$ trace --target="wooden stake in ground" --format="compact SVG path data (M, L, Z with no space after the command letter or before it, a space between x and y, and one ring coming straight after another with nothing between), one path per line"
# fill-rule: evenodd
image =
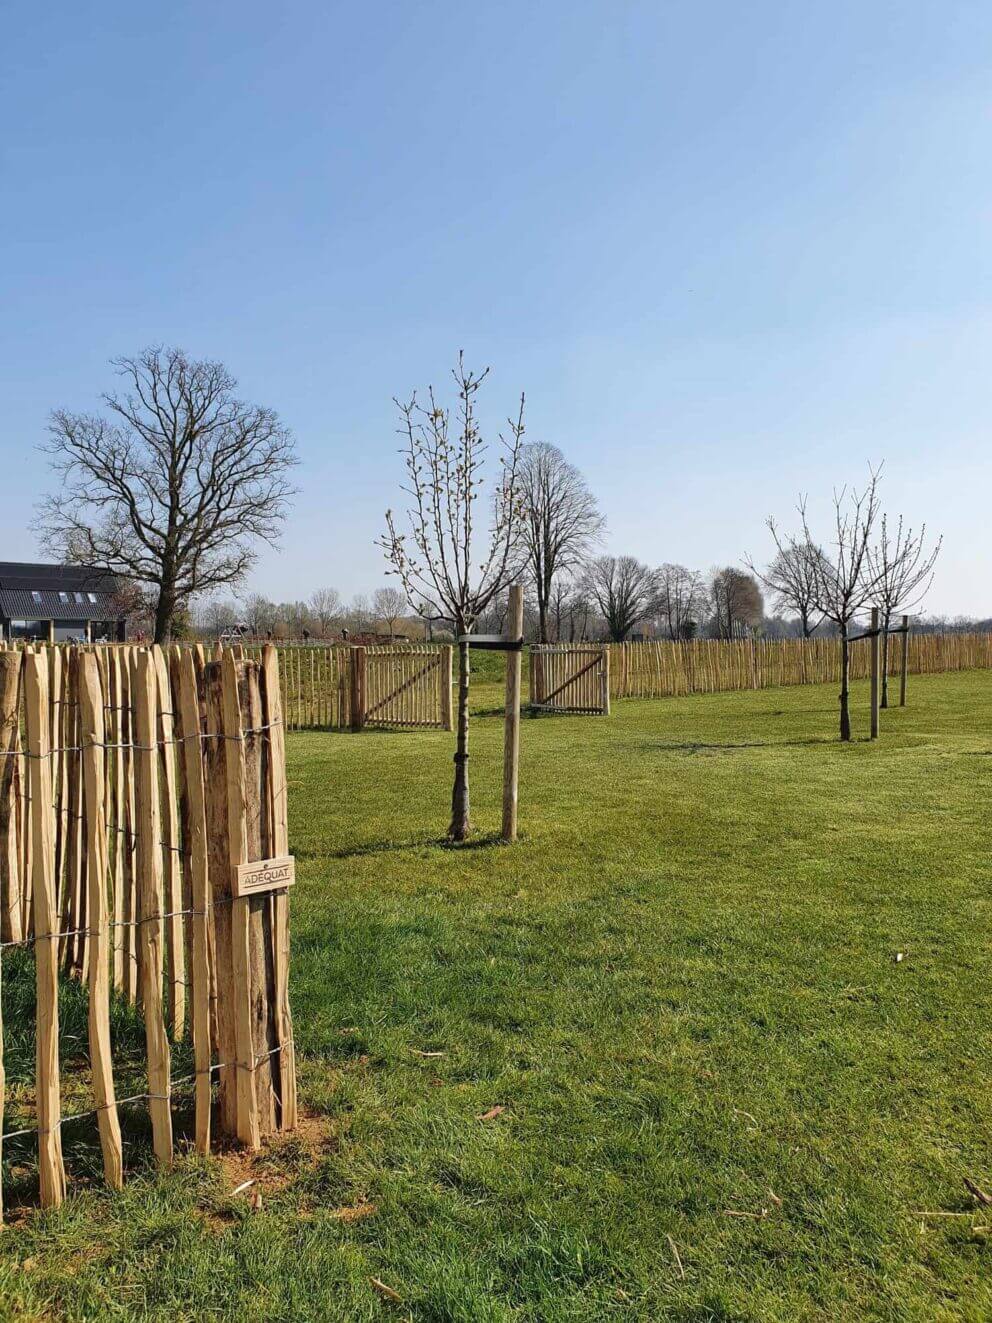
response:
M870 636L868 640L870 651L870 692L871 696L870 737L873 741L878 738L879 731L880 670L881 654L880 613L878 607L872 607L871 612Z
M906 706L909 640L909 616L904 614L902 618L902 637L900 683L900 707Z
M522 652L519 646L506 652L506 698L505 717L502 840L509 842L516 841L517 835L519 745ZM509 587L507 619L507 636L513 644L523 639L523 589L519 584Z
M58 985L57 914L54 869L54 815L52 793L48 664L44 654L27 653L24 660L25 706L29 771L29 819L32 836L32 878L37 988L36 1055L36 1095L39 1141L40 1198L43 1208L59 1206L65 1197L65 1171L62 1157L58 1033Z
M108 905L108 869L104 699L97 656L86 652L79 657L80 732L82 743L87 857L88 917L90 940L88 971L89 993L88 1029L94 1094L106 1182L115 1190L123 1187L122 1142L113 1080L110 1027L110 1003L111 932Z

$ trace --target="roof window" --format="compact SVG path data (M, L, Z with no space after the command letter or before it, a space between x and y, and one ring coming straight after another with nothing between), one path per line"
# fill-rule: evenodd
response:
M31 596L33 600L36 604L40 604L42 601L42 596L40 591L36 590L32 590Z

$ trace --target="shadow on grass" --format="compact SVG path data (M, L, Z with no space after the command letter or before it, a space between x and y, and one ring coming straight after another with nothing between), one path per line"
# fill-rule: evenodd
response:
M475 835L464 841L454 841L447 837L425 836L412 837L405 840L372 840L348 847L327 851L299 849L293 851L295 860L312 862L324 859L351 859L428 848L435 848L455 851L474 850L501 846L507 844L497 832Z
M798 740L778 740L725 743L645 741L629 746L641 750L693 753L702 752L730 752L755 749L794 748L812 746L820 746L841 745L841 741L835 737L812 737ZM868 739L857 739L850 743L869 743Z

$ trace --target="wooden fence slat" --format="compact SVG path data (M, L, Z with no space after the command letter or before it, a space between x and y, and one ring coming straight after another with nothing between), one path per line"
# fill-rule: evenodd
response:
M289 896L286 890L273 894L273 947L276 1000L275 1025L279 1051L277 1060L279 1079L280 1121L282 1130L293 1130L297 1123L297 1097L294 1035L288 988L290 947ZM268 770L268 789L270 797L271 843L273 857L283 857L289 854L287 784L285 762L285 742L276 651L271 645L263 652L263 670L265 685L264 720L267 726L270 751Z
M211 993L209 926L212 903L208 867L203 760L197 669L192 652L185 649L180 660L180 694L187 803L187 826L193 915L192 932L191 990L195 1080L195 1146L198 1153L205 1154L210 1150L211 1063L210 997Z
M22 659L18 651L0 653L0 912L0 941L20 942L23 935L23 905L20 848L19 761L18 757L20 714L21 670Z
M231 903L231 992L233 1007L235 1050L235 1076L238 1138L252 1149L258 1149L260 1142L260 1123L254 1084L254 1053L250 999L250 910L248 897L233 897ZM243 737L236 663L232 653L226 652L221 662L222 701L228 817L228 864L229 878L235 867L248 861L246 830L247 811Z
M25 709L29 767L30 823L32 835L32 880L37 994L36 1047L36 1101L39 1142L40 1199L43 1208L59 1206L65 1197L65 1174L62 1154L58 1027L58 913L56 905L54 865L54 816L52 790L48 661L46 656L28 652L24 659Z
M137 783L137 859L140 963L142 1006L145 1023L149 1103L155 1155L161 1166L171 1165L173 1150L170 1071L171 1054L163 1009L163 948L164 942L163 895L158 729L158 685L154 656L144 648L135 657L134 689Z
M165 912L170 916L165 920L167 974L166 995L169 1028L173 1042L182 1039L185 1024L186 978L179 825L175 744L175 724L172 708L172 696L166 659L160 646L152 649L158 688L163 814L164 879L163 883Z
M90 930L88 1027L93 1087L105 1177L110 1188L121 1189L123 1182L123 1152L112 1070L110 1011L111 932L108 904L108 863L106 797L104 696L97 657L90 653L80 656L79 686L80 730L83 747L83 767L86 820L88 923Z

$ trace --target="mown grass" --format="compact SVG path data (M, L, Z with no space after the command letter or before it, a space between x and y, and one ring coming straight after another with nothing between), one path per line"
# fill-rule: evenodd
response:
M992 1216L964 1189L964 1176L992 1190L992 1136L989 854L990 676L978 673L911 680L911 708L884 714L882 742L835 743L836 691L816 688L616 704L612 718L529 719L522 730L520 844L488 844L500 821L501 723L488 717L473 723L474 846L444 847L452 738L444 734L295 735L290 739L291 824L300 880L294 898L293 995L304 1104L320 1121L255 1165L264 1205L253 1211L225 1162L184 1159L163 1179L139 1164L121 1197L83 1186L59 1213L26 1215L0 1240L0 1301L7 1317L498 1320L983 1319L992 1316ZM476 696L483 711L499 702L494 678ZM854 707L865 735L865 690L858 685Z

